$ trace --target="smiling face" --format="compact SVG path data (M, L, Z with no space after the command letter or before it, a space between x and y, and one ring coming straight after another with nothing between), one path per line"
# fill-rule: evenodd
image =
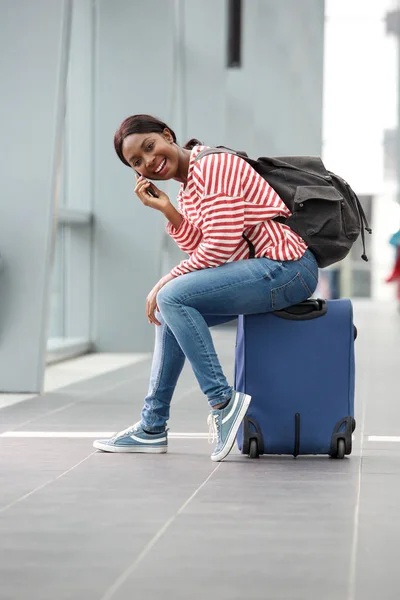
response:
M179 148L174 142L171 134L167 128L162 134L156 133L131 134L126 137L123 142L122 149L123 156L133 169L146 178L154 180L167 180L176 177L179 171L180 155Z

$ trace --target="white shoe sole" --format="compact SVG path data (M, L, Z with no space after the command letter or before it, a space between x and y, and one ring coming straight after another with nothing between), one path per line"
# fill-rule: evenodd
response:
M246 394L244 400L238 416L236 420L235 424L231 431L223 448L219 453L215 455L211 455L211 460L217 462L222 461L231 451L235 441L239 427L243 420L251 401L251 396Z
M97 449L105 452L124 453L167 453L167 446L154 447L132 446L113 446L106 444L101 443L100 441L95 441L92 446Z

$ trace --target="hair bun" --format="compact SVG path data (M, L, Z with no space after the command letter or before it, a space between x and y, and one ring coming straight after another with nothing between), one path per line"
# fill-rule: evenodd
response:
M202 142L195 138L192 138L186 142L184 146L185 149L189 149L190 150L194 148L195 146L202 145Z

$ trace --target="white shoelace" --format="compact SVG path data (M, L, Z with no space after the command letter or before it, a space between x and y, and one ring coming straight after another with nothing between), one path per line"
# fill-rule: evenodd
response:
M118 439L129 435L135 431L136 431L139 425L140 425L140 421L132 425L126 429L118 433L114 436L114 439Z
M210 413L207 419L207 424L209 425L208 442L210 444L214 443L214 442L219 440L219 422L218 415L217 415Z

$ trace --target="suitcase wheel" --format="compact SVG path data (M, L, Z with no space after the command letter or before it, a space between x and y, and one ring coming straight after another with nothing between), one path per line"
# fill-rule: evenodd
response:
M347 455L351 454L352 448L352 434L356 427L356 422L353 417L347 416L337 422L334 428L331 440L329 454L332 458L336 458L343 459Z
M337 445L337 451L336 458L341 459L343 459L345 456L345 449L346 451L345 444L345 440L343 439L339 439Z
M260 457L259 456L259 454L257 440L253 438L253 439L250 440L249 451L249 458L253 458L252 459Z

